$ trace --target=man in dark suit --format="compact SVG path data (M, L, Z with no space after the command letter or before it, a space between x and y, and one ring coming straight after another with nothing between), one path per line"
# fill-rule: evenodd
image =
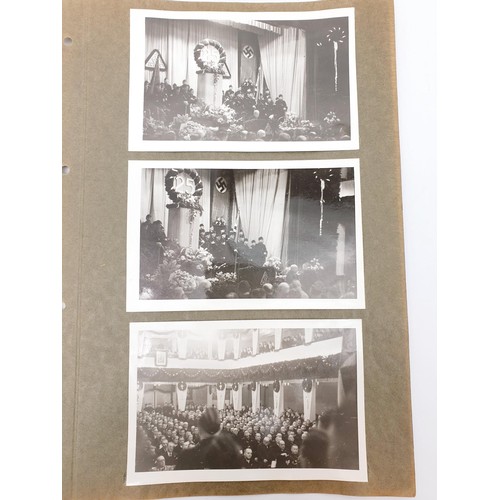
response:
M268 252L266 246L265 246L263 237L262 236L258 238L258 243L255 245L254 250L254 260L256 264L257 265L261 267L263 266L267 259Z
M276 99L275 104L275 117L279 119L285 117L286 113L288 110L287 104L283 98L283 95L280 94Z
M253 453L251 448L249 447L248 447L244 449L243 456L243 462L242 468L247 469L251 469L255 468L255 463L252 459L252 457Z

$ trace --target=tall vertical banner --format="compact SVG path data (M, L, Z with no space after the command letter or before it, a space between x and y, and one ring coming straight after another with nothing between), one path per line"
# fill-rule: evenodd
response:
M276 380L273 385L273 390L274 412L274 416L279 416L283 413L284 409L284 401L283 382Z
M219 382L217 385L216 389L217 393L217 408L218 410L222 410L224 409L225 401L225 397L226 387L225 383Z
M258 39L257 35L250 32L240 31L238 36L239 40L239 83L240 85L247 79L251 80L255 85L258 77L258 69L260 65L260 55Z
M187 384L184 382L179 382L176 386L176 392L178 408L181 411L185 411L186 407L187 395Z
M232 388L232 398L234 410L239 411L242 409L242 387L243 387L241 383L233 383Z
M259 382L254 382L255 386L255 390L252 390L252 412L255 413L259 411L260 407L260 392L261 386Z
M317 385L315 380L305 379L302 384L303 388L304 419L307 420L314 421L316 417L316 389Z

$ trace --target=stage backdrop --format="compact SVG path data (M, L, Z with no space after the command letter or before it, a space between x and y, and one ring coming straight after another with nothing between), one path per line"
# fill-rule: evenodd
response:
M171 86L175 83L180 86L186 79L197 95L197 72L199 68L194 59L193 50L197 43L206 38L214 39L221 43L226 53L226 59L232 78L223 80L224 91L231 85L235 89L239 87L239 79L251 78L257 84L259 66L274 100L281 93L288 105L289 111L300 116L305 116L306 37L304 30L291 27L281 27L281 35L260 30L257 38L251 27L248 31L211 21L151 19L146 19L145 60L154 49L158 49L166 64L166 72L161 72L160 77L162 81L166 76ZM145 70L145 80L151 81L153 71ZM241 51L246 48L245 54L253 57L245 57ZM239 23L238 27L245 26Z
M186 20L146 19L145 60L154 49L158 49L164 60L167 68L166 75L170 85L176 84L180 86L183 80L187 80L189 85L193 88L196 96L198 79L196 73L199 69L194 59L194 49L198 42L206 38L218 41L226 51L226 61L232 75L231 79L224 80L222 87L226 90L230 84L234 88L238 88L238 29L222 25L209 21ZM151 81L152 71L145 71L145 80ZM162 81L165 77L165 73L161 72Z
M305 118L305 86L306 64L306 39L304 30L291 27L282 29L282 34L266 33L259 36L260 53L264 78L274 100L281 93L288 106L288 111Z

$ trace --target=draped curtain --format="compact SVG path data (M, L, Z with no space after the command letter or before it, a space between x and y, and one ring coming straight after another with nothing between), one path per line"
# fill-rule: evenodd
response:
M271 169L261 169L257 170L235 170L235 184L236 200L241 222L241 226L246 237L250 240L256 240L262 235L268 252L268 257L281 257L283 238L283 224L285 216L286 192L288 174L287 170Z
M154 19L146 18L145 60L154 49L158 49L166 64L167 68L166 74L162 71L161 78L162 82L166 76L171 85L176 84L180 86L183 80L187 80L189 85L194 89L195 96L197 92L197 72L199 68L194 59L194 47L202 40L207 38L216 40L221 44L226 53L226 61L232 76L231 79L224 79L223 89L227 89L232 84L234 88L238 88L238 30L233 28L202 20L182 20ZM145 70L145 80L151 81L152 72Z
M287 103L289 111L304 118L305 109L306 40L305 32L297 27L282 28L282 35L277 35L273 33L265 33L259 36L259 41L263 73L267 84L273 98L281 94Z

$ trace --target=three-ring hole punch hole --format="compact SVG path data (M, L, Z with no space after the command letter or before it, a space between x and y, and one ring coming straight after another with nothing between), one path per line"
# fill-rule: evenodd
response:
M69 174L70 170L70 167L69 167L65 165L63 166L62 167L62 175L66 175Z
M73 42L72 38L70 37L65 37L63 41L63 44L66 46L71 46Z

